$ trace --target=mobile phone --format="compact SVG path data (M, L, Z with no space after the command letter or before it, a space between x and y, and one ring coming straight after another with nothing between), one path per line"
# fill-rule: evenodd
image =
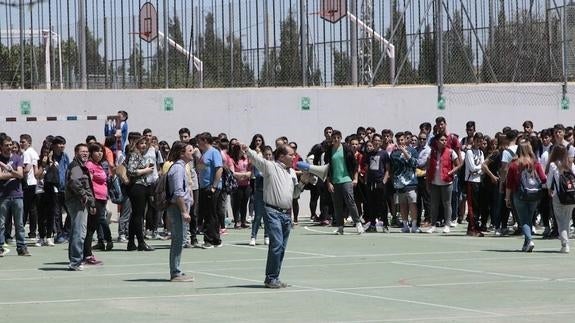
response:
M154 164L153 163L149 163L148 166L149 167L154 167Z

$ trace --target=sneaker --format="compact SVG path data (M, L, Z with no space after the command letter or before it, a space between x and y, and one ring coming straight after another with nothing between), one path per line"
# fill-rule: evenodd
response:
M549 227L545 227L545 228L542 234L544 237L549 236L549 235L551 232L551 228Z
M46 240L42 238L40 238L35 242L34 246L37 247L41 247L46 245Z
M214 245L210 243L205 242L202 246L202 249L209 249L218 248L223 246L223 243L217 244L219 245Z
M264 239L264 243L265 245L269 245L270 243L269 237L265 237Z
M410 228L408 226L404 226L403 228L402 226L401 232L404 233L410 233Z
M501 230L502 229L495 229L494 234L496 237L500 237L502 235Z
M102 241L98 241L97 244L96 244L93 246L92 247L93 250L99 250L104 251L106 248L105 243Z
M389 232L389 227L385 226L384 225L382 233L389 233L390 231Z
M425 232L430 234L433 233L434 233L436 228L435 226L432 226Z
M123 243L127 243L128 241L125 235L123 235L123 234L119 236L117 240L118 242Z
M341 226L339 227L338 228L336 231L333 232L337 235L343 235L344 233L344 228L343 226Z
M0 248L0 257L3 257L10 252L10 249L6 248Z
M18 257L19 256L23 256L27 257L31 256L31 255L28 250L27 248L25 248L17 250Z
M411 233L420 233L421 231L416 225L412 225L411 229Z
M450 233L450 226L444 226L444 230L443 228L442 233L446 234L449 233Z
M202 248L202 247L201 243L200 245L198 241L194 241L191 243L193 248Z
M187 242L183 244L183 248L187 249L192 248L193 248L193 245L189 242Z
M530 241L527 245L523 246L522 251L527 252L532 252L534 248L535 245L534 245L533 241Z
M256 244L256 240L255 238L251 238L249 244L249 246L255 246Z
M456 226L458 225L457 221L451 221L449 226L452 228L458 227Z
M86 257L83 262L84 263L88 265L101 265L104 263L101 261L96 259L96 258L93 254L92 256Z
M193 276L189 275L182 274L171 278L170 281L171 282L192 282L195 280Z
M289 285L280 281L281 280L274 280L266 282L264 284L266 288L275 289L277 289L289 287Z
M60 236L56 238L55 243L58 244L63 244L69 241L63 236Z
M55 246L54 239L52 238L47 238L46 241L46 245L51 247Z
M83 265L69 265L68 267L68 271L83 271L84 269Z
M365 231L363 226L361 222L359 222L356 224L357 234L363 234Z
M561 253L568 253L570 252L570 248L569 245L563 245L560 250Z
M221 229L220 230L220 235L227 235L228 233L227 229L223 228Z
M105 247L105 251L110 251L112 250L114 245L113 244L113 240L112 242L111 240L107 242Z
M482 232L478 231L474 231L470 230L471 231L467 231L466 235L468 236L479 237L484 237L484 234Z

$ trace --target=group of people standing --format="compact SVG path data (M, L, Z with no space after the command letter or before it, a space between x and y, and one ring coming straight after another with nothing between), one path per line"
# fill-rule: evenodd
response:
M75 146L73 159L64 152L66 140L59 136L47 136L38 155L32 146L32 137L26 134L20 136L19 146L7 134L0 134L0 258L9 252L4 240L12 239L10 219L14 225L18 255L29 256L24 229L28 223L30 237L38 247L69 241L69 270L82 270L85 264L97 265L103 263L93 255L92 249L108 251L114 248L107 207L110 197L119 209L118 241L127 243L127 251L154 251L145 239L171 239L170 262L170 280L190 282L193 278L180 269L181 248L192 247L207 249L222 247L221 236L227 233L227 199L231 199L231 210L235 229L250 228L250 216L253 212L249 245L255 247L260 226L264 221L264 244L269 245L265 284L269 288L286 288L279 275L291 227L298 222L299 196L303 190L311 190L310 209L312 219L322 225L336 226L335 234L344 235L345 220L350 219L357 233L372 232L389 232L392 225L397 225L403 233L435 232L440 225L444 234L466 219L468 235L479 237L492 230L496 236L509 234L508 222L510 215L517 225L517 232L525 235L522 251L533 251L534 220L540 219L545 238L560 237L562 252L569 252L569 228L574 206L558 198L565 173L574 173L573 129L558 124L537 134L530 121L525 121L522 132L508 127L490 137L476 131L475 121L467 121L465 138L448 132L445 117L436 118L434 126L427 122L420 125L419 132L383 130L379 133L372 127L358 128L357 132L344 138L341 132L330 127L324 129L325 140L313 146L305 159L297 154L297 144L284 137L276 138L275 147L266 146L263 135L255 134L249 146L223 134L214 136L206 132L192 137L187 127L179 130L179 140L170 145L154 136L150 128L140 132L128 132L126 111L118 111L118 123L106 123L104 144L98 143L94 135ZM155 199L159 187L164 188L168 206L161 209ZM535 180L533 197L526 198L527 176ZM325 174L313 176L309 173L310 164L325 168ZM92 245L93 233L97 233L97 244ZM203 244L197 240L203 234Z

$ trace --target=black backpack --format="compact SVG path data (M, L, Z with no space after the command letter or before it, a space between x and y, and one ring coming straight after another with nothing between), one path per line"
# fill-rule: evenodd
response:
M237 179L233 176L233 172L229 169L224 167L222 177L222 189L224 193L230 194L237 190L238 186L238 184Z
M575 204L575 174L570 171L564 171L560 173L558 183L554 180L552 185L555 189L558 197L561 204L566 205L571 205Z

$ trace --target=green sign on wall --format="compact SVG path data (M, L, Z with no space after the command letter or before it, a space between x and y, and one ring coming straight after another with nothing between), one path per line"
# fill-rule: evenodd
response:
M311 103L311 99L308 97L302 97L301 102L301 110L310 110Z
M172 97L165 97L164 100L164 111L173 111L174 109L174 101Z
M20 111L21 115L30 115L31 113L31 105L30 101L21 101L20 104Z

